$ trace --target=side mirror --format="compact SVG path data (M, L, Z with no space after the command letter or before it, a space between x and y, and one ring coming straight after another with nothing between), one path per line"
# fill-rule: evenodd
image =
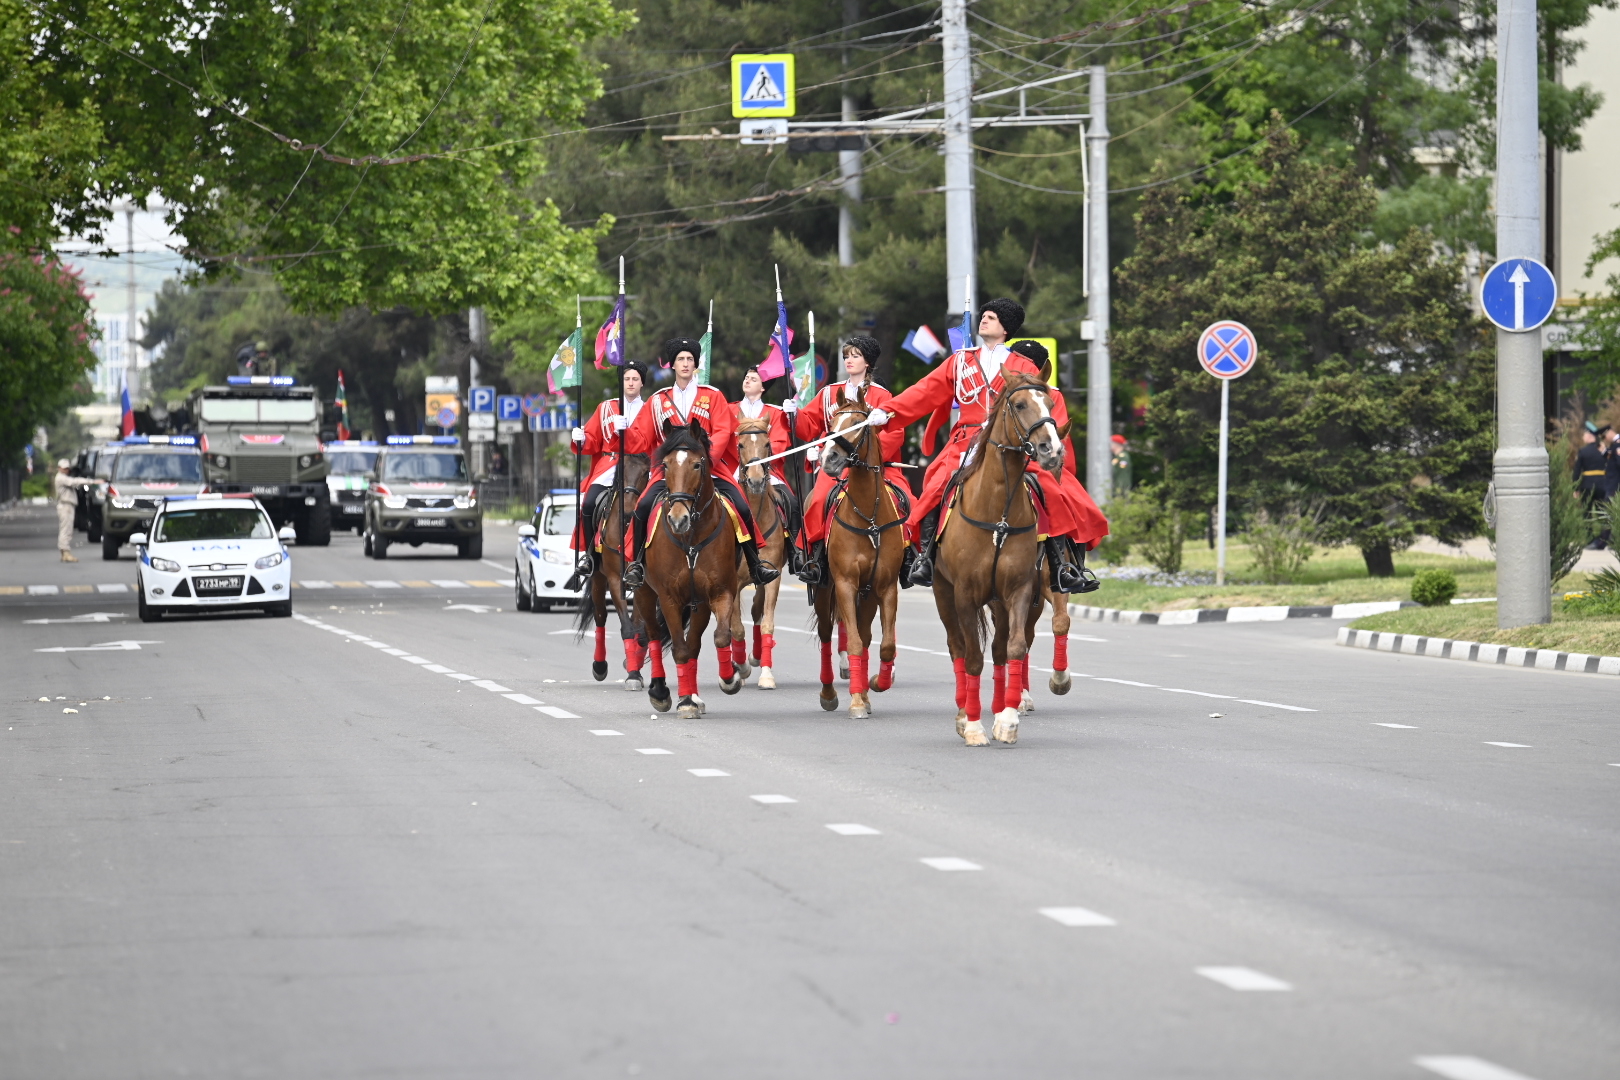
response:
M525 523L519 526L517 530L517 534L520 538L527 539L533 538L537 535L535 527L531 524Z
M277 533L278 540L285 542L296 541L297 536L295 528L291 526L283 526Z
M143 532L136 532L131 535L130 542L133 546L139 547L146 546L148 542L148 535Z

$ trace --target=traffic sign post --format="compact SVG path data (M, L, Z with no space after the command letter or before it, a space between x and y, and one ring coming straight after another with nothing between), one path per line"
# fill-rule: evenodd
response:
M518 395L499 395L496 401L496 412L497 420L503 422L516 422L521 420L523 415L522 406L522 398Z
M1557 286L1551 271L1538 260L1529 258L1508 258L1497 263L1484 275L1480 290L1480 303L1485 316L1501 330L1518 333L1536 330L1552 315L1557 303Z
M792 117L796 111L796 90L795 59L793 53L777 54L740 54L732 56L732 109L734 117L748 118Z
M495 401L496 397L495 388L486 386L472 386L469 393L469 413L474 414L492 414L495 410Z
M1200 365L1211 375L1220 380L1221 390L1218 454L1217 553L1216 585L1224 585L1226 553L1230 382L1250 371L1258 356L1257 345L1252 331L1241 323L1224 320L1212 324L1203 331L1198 342L1197 355Z

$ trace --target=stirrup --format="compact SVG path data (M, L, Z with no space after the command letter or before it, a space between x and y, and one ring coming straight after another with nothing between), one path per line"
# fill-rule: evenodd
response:
M899 584L902 589L910 589L914 583L911 578L917 556L917 551L908 545L903 552L902 564L899 575Z
M763 559L757 559L751 569L753 583L758 587L763 587L780 577L781 571Z
M1070 562L1064 561L1054 565L1055 591L1063 594L1067 594L1084 591L1085 577L1083 571Z
M641 560L637 559L626 566L622 575L622 583L623 587L632 589L639 588L644 584L644 567Z
M1095 573L1082 565L1078 569L1081 579L1079 585L1070 592L1073 594L1083 594L1098 590L1101 584Z
M927 551L919 551L916 555L911 571L909 580L912 585L917 586L931 587L933 583L933 569L931 557Z

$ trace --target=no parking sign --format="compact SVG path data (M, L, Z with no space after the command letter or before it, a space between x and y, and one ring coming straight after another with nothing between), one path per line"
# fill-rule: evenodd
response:
M1204 330L1199 340L1197 351L1198 360L1206 372L1219 379L1228 380L1240 377L1250 370L1258 356L1258 349L1253 332L1243 324L1228 319L1211 324Z

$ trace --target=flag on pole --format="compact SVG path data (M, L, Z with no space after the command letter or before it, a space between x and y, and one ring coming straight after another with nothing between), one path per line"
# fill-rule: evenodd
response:
M948 351L929 327L924 324L914 331L909 331L901 347L925 362L931 364Z
M793 362L791 380L795 391L794 396L801 407L808 406L817 391L816 378L817 359L815 349L815 323L813 310L808 313L809 345L806 355L796 358Z
M549 392L555 394L563 390L580 386L582 381L581 356L583 345L582 327L577 327L559 344L550 362L547 373Z
M966 349L974 347L975 335L973 321L973 313L971 308L963 311L962 321L959 327L952 327L948 329L952 352L960 352Z
M129 391L127 369L123 378L121 393L121 405L120 438L126 438L135 434L135 421Z
M597 335L595 345L595 365L600 371L611 367L621 367L624 362L624 323L626 311L626 298L622 290L617 297L612 315L602 326Z
M790 374L794 369L793 362L785 358L792 354L783 348L781 339L777 332L773 332L769 340L766 357L759 365L758 370L761 380L766 382ZM796 334L789 328L785 333L789 351Z
M706 385L710 383L710 377L712 354L713 308L713 300L711 299L709 309L709 316L706 330L700 339L700 355L695 378L698 383Z
M337 390L335 404L338 412L337 431L339 440L348 440L351 436L349 425L349 415L346 397L346 388L343 374L341 368L337 373Z

